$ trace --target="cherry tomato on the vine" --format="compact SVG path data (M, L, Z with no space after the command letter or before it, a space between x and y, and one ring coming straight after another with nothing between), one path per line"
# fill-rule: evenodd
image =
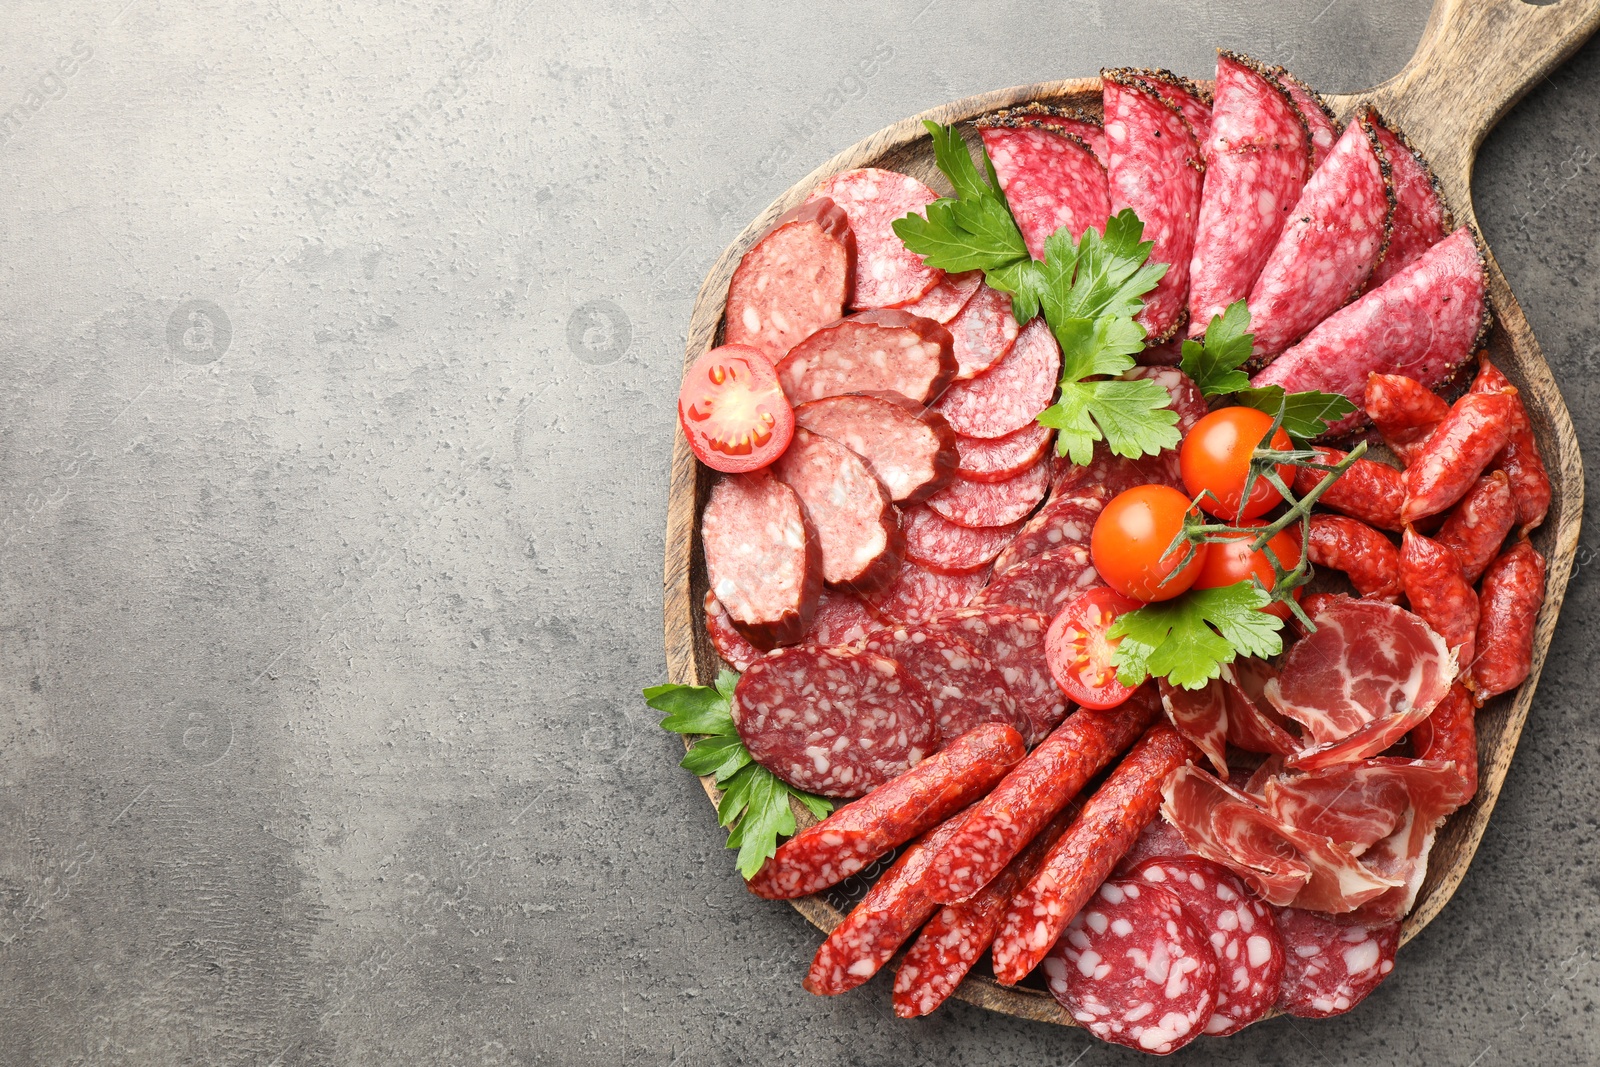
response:
M1112 708L1126 701L1134 690L1117 682L1116 669L1110 661L1121 639L1108 639L1107 631L1118 616L1142 606L1103 586L1086 592L1067 604L1052 622L1047 632L1045 647L1046 660L1054 680L1068 697L1081 706L1093 709Z
M1183 529L1185 515L1192 511L1189 500L1175 489L1161 485L1144 485L1124 491L1109 502L1096 520L1091 536L1091 555L1095 568L1108 585L1121 594L1145 602L1164 601L1187 591L1198 574L1208 546L1180 544L1169 553L1168 548Z
M677 404L681 426L692 452L703 464L726 473L743 473L767 466L784 452L792 438L795 424L792 408L783 392L772 363L763 353L749 346L735 344L716 348L697 359L684 376Z
M1231 540L1209 543L1206 557L1192 588L1203 589L1227 586L1256 577L1269 593L1274 588L1276 577L1266 552L1271 551L1284 571L1292 570L1300 562L1303 550L1298 526L1292 525L1272 536L1261 551L1251 552L1250 547L1255 535L1241 535ZM1282 602L1274 602L1261 610L1285 619L1290 617L1290 608ZM1258 529L1269 524L1263 521L1245 521L1240 526ZM1298 587L1291 592L1296 600L1300 599L1303 587Z
M1201 418L1184 439L1179 456L1182 479L1191 497L1199 497L1202 508L1212 515L1232 521L1259 517L1284 499L1265 478L1257 477L1248 500L1242 499L1252 456L1271 428L1273 417L1253 408L1238 406L1218 409ZM1271 448L1285 450L1292 448L1290 437L1280 428L1272 437ZM1285 484L1293 484L1295 466L1281 463L1276 470Z

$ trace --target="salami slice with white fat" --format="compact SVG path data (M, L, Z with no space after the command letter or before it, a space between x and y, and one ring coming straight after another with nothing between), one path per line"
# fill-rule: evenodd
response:
M934 721L926 696L894 660L872 653L848 649L805 646L785 649L756 661L741 676L730 705L740 737L754 759L782 780L799 789L831 797L858 797L911 768L937 748Z
M1183 1047L1202 1033L1215 1008L1219 982L1217 958L1205 933L1169 890L1155 885L1128 880L1106 882L1074 918L1042 964L1049 991L1075 1019L1098 1038L1162 1056Z
M944 392L956 370L950 331L935 321L896 310L859 312L819 329L795 347L777 364L778 379L791 404L796 405L835 395L860 392L897 392L918 403L927 403Z
M1003 437L988 440L957 435L958 475L970 481L985 482L1001 482L1022 473L1046 455L1053 440L1053 430L1036 422L1030 422L1027 426Z
M1088 546L1094 523L1112 494L1102 485L1082 485L1059 492L1035 515L1030 519L1009 546L995 560L995 573L997 578L1041 555L1064 548Z
M822 558L819 540L796 493L765 469L749 473L724 476L713 487L701 519L702 539L711 593L721 603L733 625L759 650L800 641L816 609L822 578Z
M984 527L966 527L951 522L926 505L916 505L902 511L901 524L906 539L905 558L910 563L947 575L968 575L985 569L1014 538L1023 525L1019 522L1004 526Z
M1197 84L1166 69L1137 68L1128 70L1129 75L1158 94L1166 102L1177 108L1189 123L1202 149L1210 131L1212 115L1210 95Z
M1019 327L1013 315L1010 294L983 285L947 325L953 340L953 351L957 364L956 380L971 379L993 367L1010 351L1018 336Z
M988 568L964 574L947 574L934 571L905 561L891 583L885 588L867 597L867 601L882 620L889 623L914 624L928 621L945 612L966 606L988 581Z
M902 310L945 324L949 323L956 317L983 282L984 276L982 270L973 270L947 276L925 295L914 303L903 306Z
M1431 388L1439 386L1470 358L1487 323L1485 261L1472 230L1463 226L1380 286L1329 316L1252 379L1253 386L1280 385L1290 392L1317 390L1344 395L1357 405L1357 411L1329 428L1328 436L1337 437L1366 421L1362 407L1367 379L1371 373L1406 375Z
M841 317L853 291L856 245L846 214L828 198L819 198L798 206L778 218L769 232L742 258L730 281L726 310L725 344L747 344L766 354L774 363L817 329Z
M703 600L707 634L719 656L735 670L741 672L764 653L755 647L738 631L729 615L709 590Z
M1250 293L1249 304L1254 359L1264 362L1274 357L1359 293L1387 247L1395 193L1370 114L1357 114L1305 186Z
M822 646L849 646L857 644L879 626L875 617L860 598L843 590L824 589L811 625L803 639L806 644Z
M1073 544L1050 550L1035 556L995 576L974 600L976 604L1005 605L1030 609L1052 617L1082 593L1105 584L1092 564L1087 545Z
M1105 167L1108 157L1105 135L1100 120L1080 109L1034 103L1003 110L978 120L979 126L1008 126L1041 128L1076 137L1090 148L1098 162Z
M930 508L951 522L967 527L987 527L1008 526L1025 518L1044 498L1050 487L1050 464L1041 459L1030 469L1004 482L976 482L958 478L926 501Z
M957 635L1003 672L1014 700L1031 723L1030 742L1037 741L1060 723L1066 712L1065 701L1049 670L1043 647L1051 618L1038 612L1015 608L968 607L939 614L934 621L936 626Z
M835 441L797 426L791 445L773 465L773 473L796 493L816 534L821 554L824 581L863 593L878 590L892 580L903 557L903 539L888 491L857 454ZM729 603L714 584L723 603Z
M895 503L915 503L933 495L953 480L957 463L956 436L942 416L897 393L843 394L800 405L794 412L797 425L842 444L861 457L886 488Z
M1068 134L1036 127L980 127L980 134L1005 197L1031 255L1036 259L1044 259L1046 239L1063 227L1076 243L1090 227L1102 234L1110 211L1105 169L1086 143Z
M1051 402L1061 370L1061 351L1043 317L1037 317L1023 327L1010 351L996 364L978 377L950 385L933 405L960 435L989 440L1004 437L1027 427Z
M1189 121L1132 70L1101 71L1109 159L1107 170L1111 214L1131 207L1144 223L1143 239L1153 243L1149 261L1168 264L1168 270L1152 291L1144 296L1144 306L1137 318L1153 342L1162 342L1176 332L1184 320L1189 268L1202 187L1203 171L1197 137Z
M1210 131L1202 146L1207 166L1190 270L1188 335L1200 337L1213 317L1237 300L1246 298L1306 181L1310 144L1304 122L1285 89L1255 62L1233 52L1219 51L1216 75L1216 94Z
M1018 710L1001 670L978 654L969 644L948 631L926 626L895 626L874 632L866 638L863 648L896 660L911 678L919 683L927 695L941 743L947 743L979 725L996 722L1013 727L1025 739L1031 732L1030 720Z
M1281 66L1273 71L1276 81L1286 89L1305 122L1310 136L1312 168L1320 167L1333 148L1340 135L1340 130L1337 121L1321 96L1298 80Z
M1158 858L1175 858L1195 855L1177 830L1163 818L1158 817L1148 825L1114 870L1114 877L1122 878L1146 861Z
M1361 1002L1393 969L1401 931L1398 922L1373 928L1336 922L1325 915L1296 908L1279 909L1276 920L1285 949L1286 964L1279 1004L1287 1014L1302 1018L1323 1018L1347 1012Z
M910 213L920 213L939 196L920 181L901 173L873 168L862 168L841 173L824 181L808 199L829 198L848 216L856 245L856 267L851 305L857 309L898 307L918 301L943 279L944 271L924 265L921 257L910 252L892 229L893 221Z
M1397 130L1392 129L1379 118L1376 123L1376 133L1390 167L1396 199L1392 230L1387 252L1368 281L1368 288L1375 288L1414 262L1449 233L1453 224L1436 179L1425 161Z
M1285 953L1270 909L1249 894L1241 881L1221 865L1193 857L1150 859L1139 866L1127 877L1163 887L1179 899L1184 910L1207 935L1220 967L1215 1011L1204 1024L1204 1033L1221 1036L1234 1033L1263 1017L1277 1001L1285 965Z

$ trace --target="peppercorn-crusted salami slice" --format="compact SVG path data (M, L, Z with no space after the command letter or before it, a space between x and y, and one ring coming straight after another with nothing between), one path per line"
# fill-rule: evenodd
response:
M1033 258L1044 259L1045 239L1064 227L1075 243L1090 227L1102 234L1110 212L1105 168L1087 144L1068 134L1035 127L980 127L980 135L1018 227Z
M1310 142L1303 120L1286 91L1259 65L1236 53L1221 51L1218 56L1215 99L1210 130L1202 148L1207 163L1190 271L1188 335L1200 337L1212 318L1234 301L1246 298L1306 181Z
M1054 681L1045 658L1044 642L1051 618L1038 612L1022 609L990 607L969 607L940 614L935 620L936 626L960 636L979 654L1002 670L1014 700L1032 724L1030 743L1045 736L1063 719L1066 706L1061 692Z
M893 221L910 213L921 213L939 195L919 181L906 175L873 167L843 172L826 180L808 199L828 198L848 216L856 245L856 267L851 305L857 309L898 307L918 301L943 279L944 271L924 265L922 258L910 252L892 229Z
M1450 232L1453 223L1436 180L1426 162L1397 130L1392 129L1379 118L1376 125L1376 133L1390 167L1396 199L1391 236L1387 252L1373 272L1367 287L1375 288L1415 261Z
M1189 121L1132 70L1101 71L1109 161L1107 171L1111 214L1131 207L1144 223L1143 239L1153 242L1149 261L1168 264L1168 269L1154 290L1144 296L1144 306L1137 318L1153 342L1164 341L1179 329L1185 313L1189 267L1200 200L1203 171L1197 137Z
M1205 932L1220 965L1216 1007L1204 1026L1204 1033L1221 1036L1231 1034L1262 1018L1277 1001L1285 964L1284 949L1269 908L1249 895L1244 885L1227 868L1198 857L1148 859L1128 877L1163 887L1179 899L1184 910Z
M1088 547L1080 543L1050 550L1029 559L992 578L990 582L974 600L977 604L1006 605L1032 609L1052 618L1075 598L1087 591L1105 584L1092 564Z
M1013 540L1022 526L1020 522L1004 526L984 527L965 527L951 522L926 505L918 505L903 510L901 521L906 540L905 558L909 562L936 572L949 575L966 575L982 570Z
M1433 389L1450 377L1472 354L1486 323L1486 277L1484 260L1471 230L1463 226L1380 286L1329 316L1252 379L1253 386L1280 385L1290 392L1317 390L1344 395L1357 405L1357 411L1329 428L1329 438L1346 433L1366 420L1361 406L1370 373L1402 373Z
M968 380L990 369L1010 351L1017 338L1020 328L1013 315L1010 294L983 285L947 325L953 339L953 350L957 363L956 380Z
M800 641L816 609L822 578L822 558L819 540L796 493L765 469L722 477L713 488L701 518L702 539L711 592L724 607L733 625L759 650Z
M915 302L904 306L901 310L945 324L950 323L959 313L983 282L983 271L973 270L947 276L924 296Z
M957 463L956 436L942 416L897 393L836 395L804 404L795 409L796 425L840 443L861 457L884 485L895 503L915 503L928 498L952 481Z
M951 522L968 527L994 527L1011 525L1025 518L1048 493L1050 484L1050 464L1041 459L1030 469L1004 482L976 482L958 478L926 501L930 508Z
M785 649L754 662L740 677L730 708L741 739L756 761L793 787L826 796L857 797L909 770L937 748L935 728L926 695L895 661L872 653L848 649L805 646Z
M958 475L966 480L978 482L1001 482L1024 472L1046 455L1053 440L1053 431L1035 421L1011 434L995 439L979 439L957 434Z
M861 598L842 590L824 589L811 625L803 639L806 644L824 646L840 646L855 645L878 626L876 619Z
M865 593L880 589L893 579L903 556L904 541L888 491L858 455L840 443L798 427L790 446L772 466L777 478L794 490L817 534L822 560L824 581Z
M707 633L719 656L737 671L743 672L750 664L763 655L762 651L754 647L736 628L731 618L709 589L704 599L704 608Z
M959 434L973 438L992 439L1004 437L1027 427L1051 402L1061 370L1061 352L1042 316L1031 320L1020 332L1010 351L993 367L972 379L951 384L933 405Z
M1398 947L1400 930L1398 922L1372 928L1337 922L1322 914L1293 907L1279 910L1276 923L1286 950L1286 965L1279 1002L1285 1013L1303 1018L1322 1018L1345 1013L1361 1002L1392 971Z
M766 235L742 258L730 281L726 310L725 343L754 346L776 363L794 346L822 326L839 319L853 292L856 246L846 213L825 197L803 203L780 217Z
M988 583L988 568L964 574L947 574L936 572L909 562L904 562L891 584L866 598L869 604L882 620L892 623L911 624L925 622L944 612L963 607Z
M1105 135L1099 119L1079 109L1047 105L1034 102L1014 108L1005 109L978 120L978 126L1006 126L1042 128L1075 137L1088 146L1102 166L1106 165L1108 157Z
M1275 80L1285 88L1306 123L1311 145L1311 164L1313 168L1320 167L1332 150L1340 135L1339 125L1321 96L1298 80L1282 67L1277 67L1273 72Z
M896 310L860 312L821 328L793 348L776 366L780 383L791 404L798 405L837 394L893 391L919 403L927 403L944 391L956 371L950 332L936 321Z
M1127 880L1104 883L1075 917L1043 963L1050 994L1096 1037L1142 1051L1165 1055L1182 1047L1202 1034L1216 1007L1219 978L1217 958L1204 931L1171 891L1153 884Z
M1204 145L1210 131L1212 110L1209 94L1199 85L1168 70L1139 68L1126 73L1155 92L1166 102L1177 108L1190 125L1200 145Z
M1005 676L961 639L947 631L925 626L896 626L875 631L866 638L863 648L896 660L926 691L941 743L947 743L979 725L996 722L1011 726L1025 738L1031 733L1031 724L1017 707L1008 690Z
M1304 187L1249 296L1250 328L1254 337L1253 358L1261 362L1269 361L1361 291L1372 271L1383 256L1389 234L1394 192L1370 114L1360 114L1352 121Z

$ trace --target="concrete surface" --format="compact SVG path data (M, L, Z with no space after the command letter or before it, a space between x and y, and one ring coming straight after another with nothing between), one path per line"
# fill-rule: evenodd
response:
M328 4L299 0L12 0L0 40L0 107L15 109L0 142L0 1064L1052 1064L1133 1062L1081 1034L953 1006L915 1025L891 1017L884 980L835 1001L810 998L798 984L819 936L793 912L744 893L703 797L637 693L663 676L659 585L668 447L685 324L700 276L747 219L814 163L886 123L944 100L1004 85L1136 63L1205 74L1215 45L1247 49L1333 91L1358 89L1399 69L1424 25L1422 0L995 5L940 0L809 8L684 0ZM1470 1065L1599 1061L1594 633L1600 590L1588 565L1579 571L1521 750L1476 864L1456 898L1363 1009L1325 1024L1278 1021L1183 1053L1185 1063ZM1564 386L1584 443L1600 434L1600 43L1592 43L1515 111L1485 145L1476 185L1480 218Z

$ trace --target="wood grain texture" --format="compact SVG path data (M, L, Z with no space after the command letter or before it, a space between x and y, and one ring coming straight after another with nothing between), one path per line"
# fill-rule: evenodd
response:
M1328 98L1342 118L1364 102L1374 103L1430 160L1458 222L1477 226L1470 195L1473 162L1484 136L1532 85L1566 59L1600 24L1600 0L1565 0L1546 7L1515 0L1438 0L1413 58L1399 74L1367 92ZM1489 294L1495 319L1487 344L1491 357L1522 392L1555 484L1549 517L1531 539L1548 561L1545 602L1537 623L1533 671L1522 687L1493 701L1478 714L1481 786L1473 802L1450 817L1438 836L1416 906L1404 924L1402 944L1412 939L1441 912L1467 871L1500 792L1535 692L1576 554L1583 504L1582 460L1568 411L1532 331L1491 252L1488 256ZM686 349L686 365L716 345L720 337L728 282L740 258L780 214L797 204L824 178L855 167L876 166L911 174L943 192L948 188L934 166L923 119L954 124L1029 101L1078 106L1099 115L1101 82L1096 77L1019 86L959 100L891 125L832 158L785 192L744 230L718 259L702 285L693 310ZM680 431L673 442L664 581L664 633L670 681L708 685L721 664L704 633L702 604L707 583L697 523L712 479L694 459ZM955 994L969 1003L1037 1021L1076 1025L1043 989L1004 987L975 974ZM836 926L844 914L819 896L792 902L802 915L825 932ZM719 796L709 778L702 782L714 803ZM815 820L796 807L802 826Z

